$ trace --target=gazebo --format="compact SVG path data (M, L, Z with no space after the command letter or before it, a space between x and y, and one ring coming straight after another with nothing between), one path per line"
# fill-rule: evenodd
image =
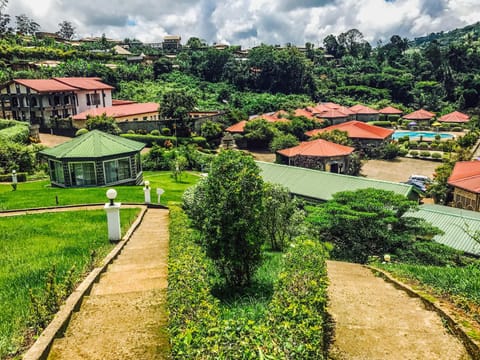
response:
M462 113L458 111L455 111L444 115L437 120L441 123L443 122L446 123L467 123L470 119L470 117L466 114Z
M435 114L426 110L422 109L420 109L404 116L402 117L405 119L416 122L420 125L427 126L429 126L430 122L435 116Z
M140 153L146 144L102 132L98 130L93 130L87 133L55 147L43 150L39 153L47 160L52 185L59 187L85 187L141 184L143 180Z

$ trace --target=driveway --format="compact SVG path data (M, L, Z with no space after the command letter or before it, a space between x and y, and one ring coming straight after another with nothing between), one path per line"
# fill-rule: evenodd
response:
M382 160L368 160L363 162L362 165L361 175L373 179L397 182L403 182L407 181L410 175L413 174L424 175L432 178L436 168L442 163L440 162L408 158L398 158L392 161Z

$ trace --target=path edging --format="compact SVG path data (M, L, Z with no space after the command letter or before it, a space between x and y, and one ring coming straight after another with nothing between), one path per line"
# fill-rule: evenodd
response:
M467 335L467 329L462 325L458 323L454 320L454 314L447 309L443 308L438 304L432 301L418 292L408 285L391 276L388 272L370 265L364 265L364 266L380 276L385 280L391 283L396 287L408 293L412 297L417 297L423 302L427 309L434 311L447 321L449 330L458 338L461 340L469 354L474 359L480 359L480 343Z
M94 268L66 300L47 327L43 331L35 342L22 357L23 360L42 360L47 358L54 339L64 332L74 311L78 311L82 303L83 298L89 294L95 282L98 282L101 275L120 253L142 221L147 209L144 205L142 205L140 214L121 240L104 259L103 263L100 267Z

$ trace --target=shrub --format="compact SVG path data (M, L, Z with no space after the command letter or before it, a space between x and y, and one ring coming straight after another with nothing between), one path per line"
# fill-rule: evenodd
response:
M272 152L276 152L278 150L289 148L298 145L298 140L295 136L291 134L287 134L279 133L280 134L276 134L271 142L269 147Z
M431 142L433 143L430 143L430 147L431 149L435 149L439 147L439 143L435 142Z
M171 134L171 130L167 127L165 127L161 129L161 134L164 136L170 136Z
M399 152L399 148L400 149L398 145L391 143L390 143L383 147L382 152L382 158L385 159L389 160L394 159L398 156Z
M421 151L420 153L420 157L430 157L431 155L432 154L428 151Z
M408 153L408 149L404 148L400 148L398 154L398 156L402 156L403 157L407 155Z
M433 152L431 155L432 158L435 159L440 159L442 158L442 154L437 152Z
M420 241L415 241L409 248L398 249L395 253L400 261L420 265L445 266L454 266L463 265L466 258L462 256L462 252L434 241L428 241L422 240Z
M77 130L75 134L75 137L88 133L89 130L85 128L83 128L78 130Z
M127 134L135 134L135 131L132 129L131 129L127 131Z
M454 126L456 127L452 127L451 130L453 132L462 132L463 130L463 128L459 126Z
M428 149L429 145L427 142L421 142L418 144L418 148L421 149Z
M417 157L419 154L419 152L415 150L413 150L409 152L410 155L414 157Z
M24 123L20 123L20 125L15 124L15 125L7 127L1 130L0 131L0 141L9 141L20 144L26 144L29 142L29 138L30 132L28 124Z
M416 148L418 146L418 142L414 140L413 140L409 142L409 147L412 148Z
M150 134L154 136L160 136L160 131L157 129L155 129L151 131Z

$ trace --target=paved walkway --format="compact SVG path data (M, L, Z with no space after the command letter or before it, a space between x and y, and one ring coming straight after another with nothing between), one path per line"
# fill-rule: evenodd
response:
M166 329L167 324L166 305L168 238L168 210L158 209L149 209L145 215L144 219L118 257L102 276L99 283L95 284L89 296L85 298L79 312L74 313L63 338L56 339L48 359L66 359L70 360L81 359L140 359L144 360L168 358L169 344Z
M327 265L330 282L329 291L330 304L329 309L336 323L335 336L331 351L332 359L392 360L423 359L449 360L470 359L465 349L458 339L448 333L436 312L426 310L420 299L409 297L406 292L397 289L391 284L376 276L369 270L358 264L328 261Z

